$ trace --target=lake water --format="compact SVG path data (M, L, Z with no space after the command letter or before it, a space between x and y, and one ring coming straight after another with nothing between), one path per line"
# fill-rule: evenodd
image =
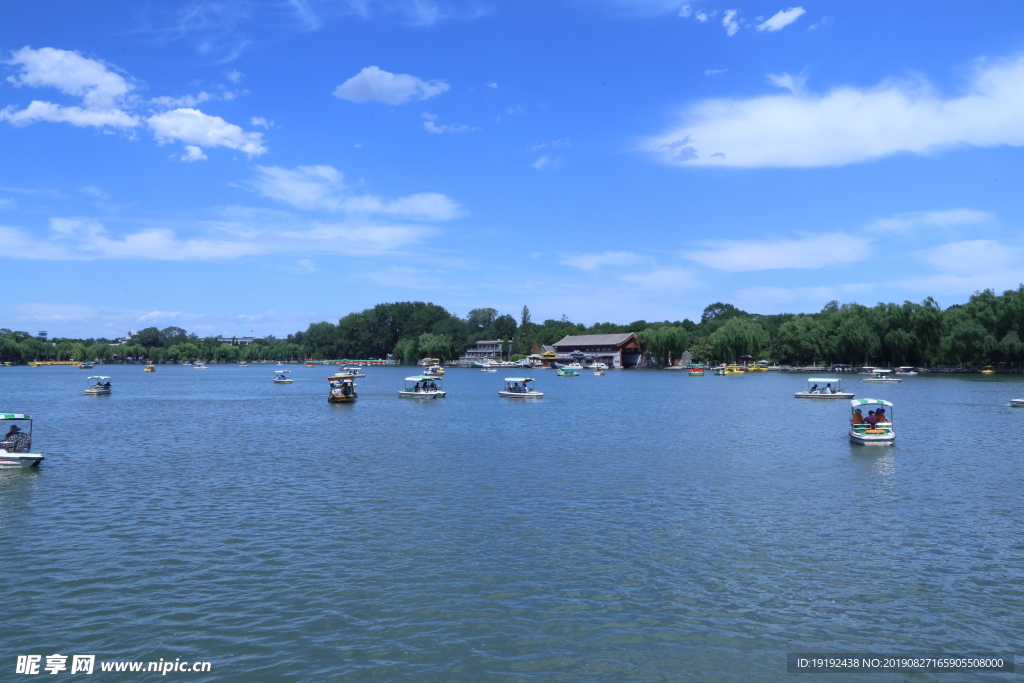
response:
M786 652L1009 653L1024 651L1024 511L1022 453L1024 413L1007 402L1024 394L1021 376L920 376L891 387L847 381L858 396L893 400L897 447L884 449L848 443L848 401L794 400L808 376L780 373L695 379L670 371L610 371L603 377L556 378L553 370L531 370L545 398L534 401L500 399L503 374L453 368L445 377L446 399L419 403L395 396L410 368L367 368L356 404L327 404L329 367L291 366L294 385L274 385L272 365L191 367L103 366L115 393L98 397L83 395L90 372L71 368L0 368L1 409L35 416L34 448L48 457L40 470L0 470L0 680L11 680L18 654L95 654L98 660L200 660L213 662L210 674L169 673L169 679L236 681L786 681ZM862 674L828 680L909 680L894 674ZM133 680L155 676L106 673L100 679ZM1006 680L1006 674L981 674L956 680ZM920 675L912 680L951 680L950 675Z

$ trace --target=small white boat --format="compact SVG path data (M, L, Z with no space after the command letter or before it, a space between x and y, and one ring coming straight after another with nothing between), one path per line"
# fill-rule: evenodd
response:
M913 366L900 366L895 373L896 375L911 376L916 376L919 374Z
M535 381L531 378L517 377L508 377L504 379L506 384L504 389L499 391L499 396L514 398L541 398L544 394L532 388L531 383Z
M289 384L293 383L293 379L287 376L291 371L289 370L284 370L282 371L276 371L274 379L274 383L283 384Z
M875 371L875 366L863 366L859 374L864 375L873 375Z
M1024 406L1024 398L1018 398L1016 399L1012 399L1010 400L1010 404L1014 406Z
M893 383L901 383L903 378L893 377L893 371L889 369L875 369L872 375L867 377L862 378L861 382L870 383L878 383L882 384Z
M198 362L193 365L193 369L209 369L207 365L204 365L206 364L202 362Z
M239 365L239 367L249 367L247 363L245 362L241 362Z
M45 457L38 453L29 452L32 442L32 417L26 414L11 413L7 414L0 414L0 421L14 421L27 422L28 426L27 434L17 425L12 425L0 442L0 468L26 468L37 467Z
M491 373L496 373L498 369L494 368L484 368L480 370L482 371L480 372Z
M597 362L593 364L592 363L591 367L596 370L607 370L608 368L607 364L606 364L602 362Z
M360 373L361 367L357 366L341 366L338 372L344 374L350 374L356 378L364 378L366 374Z
M398 392L399 396L404 398L421 399L431 399L444 398L446 393L439 384L442 380L441 378L429 375L419 375L405 378L406 388Z
M597 376L601 376L605 375L605 369L601 368L599 368L594 371L594 375Z
M568 364L562 365L562 369L573 371L578 371L583 369L583 366L579 362L575 361Z
M431 366L426 367L423 371L423 375L437 378L443 376L445 372L444 368L440 364L436 364Z
M879 399L866 398L851 400L852 413L849 437L852 442L867 445L878 445L889 446L894 444L895 436L892 419L892 415L885 415L885 407L890 408L890 414L893 403ZM862 416L862 411L869 406L875 407L866 418ZM872 420L876 417L880 417L880 420Z
M87 395L106 395L112 393L110 382L111 377L105 376L93 376L88 378L91 383L84 393Z
M795 392L794 397L799 398L826 399L850 399L854 398L854 393L848 392L844 392L841 387L841 379L837 378L808 378L809 387L806 391Z

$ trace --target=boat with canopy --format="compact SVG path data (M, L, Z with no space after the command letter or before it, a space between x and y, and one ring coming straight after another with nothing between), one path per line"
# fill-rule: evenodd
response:
M691 363L688 370L688 375L692 377L703 377L705 373L705 367L703 364L695 363Z
M354 381L355 377L352 373L337 373L328 377L331 389L328 398L328 403L349 403L354 402L357 398L356 385Z
M399 396L404 398L421 399L431 399L444 398L447 394L442 388L440 384L443 380L439 377L424 375L405 377L406 387L398 392Z
M867 445L879 445L888 446L894 444L895 436L892 413L893 403L880 399L867 398L851 400L852 413L849 437L852 442ZM867 409L869 414L865 417L862 412ZM888 415L884 414L886 407L890 409Z
M900 366L895 373L896 375L909 376L915 376L919 374L913 366Z
M535 380L531 378L521 377L505 377L505 388L499 391L499 396L514 398L541 398L544 394L533 388L532 384Z
M851 392L844 392L841 387L841 379L837 378L823 377L808 378L809 389L803 391L795 392L794 397L799 398L826 399L853 399L855 394Z
M28 430L26 434L16 423L11 425L0 443L0 468L26 468L37 467L45 457L38 453L29 452L32 444L32 417L26 414L12 413L0 414L0 422L20 422L27 423Z
M92 376L88 378L91 384L84 393L88 395L106 395L112 393L110 382L111 377L105 376Z
M283 384L291 384L294 380L287 375L292 371L288 370L284 370L275 372L274 383Z

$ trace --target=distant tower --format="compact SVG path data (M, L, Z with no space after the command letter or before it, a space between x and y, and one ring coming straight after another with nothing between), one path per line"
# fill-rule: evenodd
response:
M48 336L48 332L46 331L39 331L37 334L38 337L45 340Z

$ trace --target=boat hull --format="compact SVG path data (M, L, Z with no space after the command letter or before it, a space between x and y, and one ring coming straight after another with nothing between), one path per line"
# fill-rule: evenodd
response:
M1019 398L1021 399L1011 399L1010 404L1014 406L1024 407L1024 398Z
M291 379L279 380L274 379L274 383L281 384L290 384L294 382L295 381Z
M888 431L882 434L869 434L851 429L849 436L851 442L866 445L889 446L894 445L895 435L895 431Z
M797 398L824 399L850 399L854 398L855 394L846 392L829 394L821 394L808 392L804 391L805 392L795 392L794 396Z
M0 449L0 468L29 468L38 467L41 462L44 458L41 454L35 453L9 453Z
M887 379L862 379L861 382L866 383L891 384L899 383L902 382L902 378L891 378Z
M96 389L90 388L83 392L87 395L108 395L112 393L112 390L108 388L100 389Z
M543 392L538 392L534 391L528 392L517 392L499 391L499 396L511 398L540 398L544 396Z
M337 396L331 395L327 398L329 403L352 403L356 401L357 397L355 396Z
M398 395L403 398L418 399L432 399L443 398L447 395L445 391L429 391L425 392L421 391L418 392L414 391L403 391L398 391Z

